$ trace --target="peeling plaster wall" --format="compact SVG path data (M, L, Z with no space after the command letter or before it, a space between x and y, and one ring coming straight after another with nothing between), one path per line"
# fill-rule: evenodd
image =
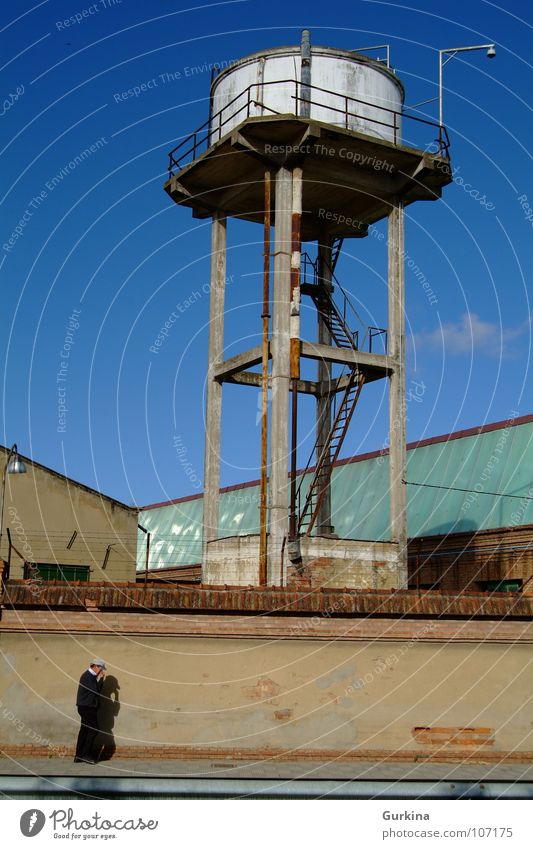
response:
M338 642L328 640L200 637L152 637L148 634L101 636L83 634L0 633L0 749L32 743L38 734L50 747L73 746L80 723L74 705L78 678L93 654L106 658L109 670L101 719L120 750L160 744L215 749L222 754L245 750L255 757L268 756L268 750L322 750L328 757L357 748L379 752L428 749L415 740L414 727L484 727L493 742L485 747L489 752L533 751L532 720L528 702L531 692L531 645L523 644L368 641Z

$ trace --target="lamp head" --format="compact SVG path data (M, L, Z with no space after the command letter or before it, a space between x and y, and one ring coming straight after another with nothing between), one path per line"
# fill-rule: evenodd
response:
M488 48L487 53L487 57L491 59L496 57L496 50L495 45L492 45Z
M25 464L18 455L17 447L15 444L12 449L12 455L7 466L7 474L21 474L26 473L27 469Z
M23 461L18 457L11 459L7 470L9 474L24 474L27 470L25 465Z

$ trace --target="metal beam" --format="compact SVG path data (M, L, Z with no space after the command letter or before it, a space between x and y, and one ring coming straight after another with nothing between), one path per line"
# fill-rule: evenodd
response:
M511 799L516 800L533 799L533 782L526 780L477 780L432 778L408 780L398 777L383 779L352 779L354 764L347 764L346 777L309 779L287 775L278 764L266 767L274 774L271 778L233 777L231 772L246 769L247 763L232 762L224 771L228 777L208 775L203 761L197 761L196 770L205 774L200 777L186 775L179 777L154 777L148 770L146 775L139 771L138 762L132 761L138 774L134 777L110 777L101 775L102 764L89 770L95 774L83 776L50 773L48 760L46 776L30 775L0 776L0 791L9 799L35 799L64 798L65 793L84 799L106 799L110 796L123 799L148 798L247 798L274 797L286 799L302 798L315 799L333 798L344 799L460 799ZM304 775L309 769L309 763L303 758L296 764ZM184 769L179 761L168 762L172 771ZM413 769L413 764L404 763L405 772ZM130 762L121 761L125 768L130 768ZM144 770L150 762L145 760L141 766Z

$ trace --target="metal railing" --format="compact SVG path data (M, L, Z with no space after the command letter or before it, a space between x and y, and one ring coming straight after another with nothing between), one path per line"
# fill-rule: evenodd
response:
M369 354L376 350L376 340L380 338L381 342L379 353L387 354L387 329L379 327L366 325L349 296L340 283L330 266L329 268L333 290L337 289L341 296L338 301L333 298L333 291L331 295L331 304L353 342L354 347L358 350L363 350L367 344ZM318 258L314 259L305 251L301 259L301 285L310 284L318 288L322 284L318 270ZM352 329L354 321L358 323L364 332Z
M430 127L437 131L437 136L430 141L438 146L436 154L447 157L450 143L447 131L443 125L371 102L313 85L306 86L306 90L311 92L311 96L301 97L301 82L294 79L287 79L251 84L176 146L169 153L169 175L173 175L175 169L180 170L194 160L212 145L221 140L226 133L226 126L239 115L241 121L251 117L259 117L254 111L259 108L275 115L283 114L268 106L259 97L264 88L271 85L278 86L294 86L294 93L290 96L295 102L294 115L299 117L302 113L300 104L319 107L343 118L334 124L352 130L350 124L356 121L360 121L387 128L392 134L394 145L399 143L400 122L405 119ZM339 99L342 104L342 108L313 99L313 92L318 92ZM366 107L374 112L378 109L381 120L366 113L360 107Z

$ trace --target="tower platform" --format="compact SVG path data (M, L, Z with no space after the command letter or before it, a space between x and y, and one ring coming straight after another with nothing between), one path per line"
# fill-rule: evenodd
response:
M169 178L164 188L176 203L191 208L196 218L210 217L214 212L262 224L264 217L264 169L276 171L281 167L303 169L303 194L301 228L302 241L312 241L327 232L331 237L353 238L367 236L368 226L388 215L394 198L401 197L404 206L419 200L435 200L441 197L442 188L453 181L448 157L392 142L302 117L276 115L247 118L227 135L200 154L193 134L190 150L185 143L182 157L174 163L180 170ZM191 156L196 156L192 161L182 164Z

